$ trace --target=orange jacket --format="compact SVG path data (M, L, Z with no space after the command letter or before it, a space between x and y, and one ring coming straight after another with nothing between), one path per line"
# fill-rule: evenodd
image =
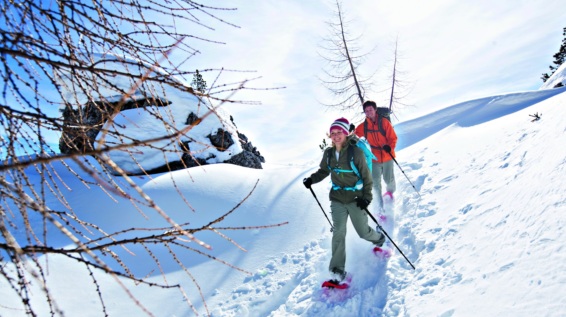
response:
M366 118L368 130L367 135L364 130L364 122L357 126L354 133L359 137L365 137L372 148L372 152L377 158L379 163L390 161L392 159L390 155L382 149L382 146L386 144L391 147L391 155L395 158L395 151L394 151L397 141L397 136L389 120L380 117L379 120L382 120L382 126L385 131L385 136L380 132L378 130L378 124L373 122L368 118Z

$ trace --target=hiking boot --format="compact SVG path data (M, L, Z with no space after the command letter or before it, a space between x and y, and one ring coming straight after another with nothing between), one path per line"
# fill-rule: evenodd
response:
M381 231L379 227L379 226L376 227L376 231L379 235L380 233L380 239L375 243L373 244L377 247L381 247L384 243L385 241L385 236Z
M347 274L347 272L342 270L337 269L333 269L331 272L331 276L332 280L334 280L340 282L344 280Z

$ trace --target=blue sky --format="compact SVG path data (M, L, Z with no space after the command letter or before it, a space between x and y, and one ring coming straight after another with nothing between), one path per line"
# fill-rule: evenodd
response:
M501 1L398 0L392 1L357 0L355 5L344 3L352 35L361 35L362 52L375 48L362 65L359 72L376 73L374 80L377 92L388 85L395 37L399 38L400 68L411 88L405 102L413 106L398 110L395 114L396 122L408 120L461 102L493 95L538 89L542 83L539 76L546 72L560 46L566 19L563 0ZM191 43L202 52L183 65L185 70L220 68L254 71L253 73L225 73L219 78L222 82L261 77L250 84L256 87L286 87L278 90L240 92L233 98L260 101L261 105L229 104L224 109L233 114L237 125L252 141L269 161L292 163L318 157L317 150L331 122L338 117L344 116L351 120L355 114L331 111L320 104L333 98L319 81L325 61L320 55L322 40L328 33L326 22L332 18L335 2L328 0L264 0L260 1L232 0L219 5L238 9L230 11L219 11L218 16L238 26L234 27L210 19L202 20L204 24L213 26L215 30L208 30L191 23L186 26L185 32L225 43L220 45L195 41ZM366 97L385 105L385 96L369 93ZM203 73L204 78L211 84L217 74ZM289 149L282 147L289 140L295 140L296 147Z
M362 34L364 49L376 48L362 66L362 71L377 72L374 78L378 89L387 84L395 37L398 36L401 55L400 67L412 88L405 101L413 106L397 111L396 115L399 120L404 121L460 102L492 95L538 89L542 83L539 76L546 72L560 46L566 19L563 1L459 1L437 0L423 2L415 0L385 1L360 0L354 5L344 3L352 34ZM308 159L310 155L319 156L316 150L332 120L341 116L352 118L353 114L329 111L319 103L331 98L318 79L325 61L319 56L321 41L328 31L325 22L332 18L333 1L268 0L262 1L236 0L228 3L239 10L221 13L222 17L241 28L218 24L213 32L202 33L227 44L221 45L199 45L202 53L189 61L184 67L204 68L221 67L257 71L252 74L236 74L238 78L262 77L253 84L259 87L287 87L274 91L240 93L236 97L262 101L260 106L230 105L225 109L233 114L238 126L264 154L268 160L286 162ZM297 147L293 149L282 149L272 137L264 136L267 132L271 135L278 135L281 140L296 139ZM369 99L380 100L369 95Z

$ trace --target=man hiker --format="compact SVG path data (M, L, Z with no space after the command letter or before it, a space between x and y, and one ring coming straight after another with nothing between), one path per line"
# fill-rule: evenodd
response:
M363 110L366 116L365 121L356 127L355 134L360 137L365 137L371 147L373 153L378 161L373 161L372 168L373 187L377 194L380 208L383 208L383 199L393 200L393 194L396 190L396 186L394 172L394 166L395 148L397 141L397 136L388 118L379 115L376 103L373 101L367 101L363 103ZM386 186L386 190L382 198L381 183L382 177Z
M311 185L320 182L329 175L331 176L332 187L329 194L331 212L333 225L332 248L332 255L329 266L332 277L332 283L337 284L346 278L345 264L346 260L346 237L347 221L349 216L359 237L371 242L379 248L385 241L385 236L368 225L368 216L366 210L372 199L372 179L364 153L356 144L359 139L354 135L349 135L349 121L344 118L339 118L330 125L330 136L333 145L325 150L318 170L309 177L304 179L303 183L306 188L311 188ZM357 172L353 171L353 167L357 168ZM351 159L354 165L352 166Z

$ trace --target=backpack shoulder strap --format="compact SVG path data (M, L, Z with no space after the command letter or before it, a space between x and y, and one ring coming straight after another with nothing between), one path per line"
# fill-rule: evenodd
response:
M369 130L368 127L367 118L364 122L364 136L367 140L368 139L367 135L368 131L370 132L374 132L378 131L384 136L386 136L386 132L384 128L383 129L382 120L385 117L378 113L378 117L377 121L378 129L376 130Z
M325 151L325 153L327 161L327 165L330 171L331 168L330 165L330 159L332 148L333 147L328 147Z
M354 147L356 147L358 145L350 144L348 148L348 159L350 163L350 165L355 174L361 179L361 175L358 169L355 165L354 158Z
M363 182L360 174L354 162L354 147L358 145L350 144L347 151L348 159L350 163L352 170L345 170L337 168L332 168L330 165L330 160L329 158L332 153L328 152L327 157L327 162L329 170L337 174L346 172L349 173L355 173L358 178L358 180L355 185L347 187L342 187L337 185L332 182L332 190L340 190L355 191L363 189Z
M379 114L378 115L378 129L380 133L384 136L386 136L386 133L384 128L383 127L382 121L384 118L385 117Z

